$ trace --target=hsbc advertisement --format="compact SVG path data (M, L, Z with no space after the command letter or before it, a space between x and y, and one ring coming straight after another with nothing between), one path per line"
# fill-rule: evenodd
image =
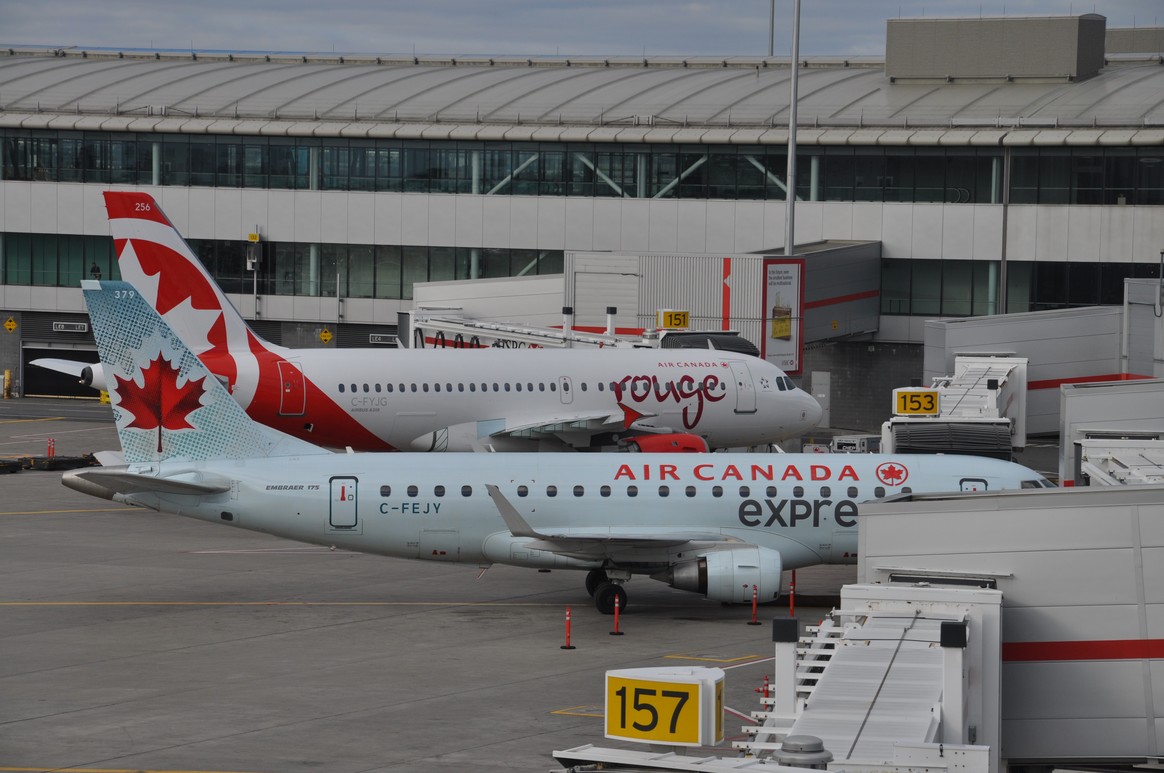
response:
M762 311L763 327L760 343L761 357L792 375L798 375L802 368L803 341L804 258L765 258L763 262L764 273Z

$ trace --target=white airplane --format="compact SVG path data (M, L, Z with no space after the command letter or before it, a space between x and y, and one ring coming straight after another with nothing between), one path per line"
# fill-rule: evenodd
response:
M257 421L321 445L359 450L556 450L607 446L634 435L648 448L653 434L701 435L711 448L760 445L798 436L816 426L823 415L820 405L772 364L750 355L713 350L641 349L589 350L445 350L289 349L266 342L252 332L150 195L133 192L104 192L122 278L136 287ZM108 382L97 368L82 378L100 390ZM64 373L77 365L55 366Z
M322 545L401 558L586 571L586 585L602 613L626 604L625 582L641 574L722 602L750 602L754 586L760 602L778 597L782 570L829 562L850 563L856 560L859 502L905 491L997 490L1051 486L1042 475L1013 463L979 457L792 454L459 454L436 463L424 454L334 453L253 421L136 290L126 283L84 280L83 287L101 357L107 372L122 451L113 466L68 471L63 484L93 496Z

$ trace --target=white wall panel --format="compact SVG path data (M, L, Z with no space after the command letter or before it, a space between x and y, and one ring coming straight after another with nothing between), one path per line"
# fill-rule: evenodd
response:
M911 251L913 257L922 258L938 258L942 256L943 242L942 236L944 208L942 204L913 204L913 209Z
M886 203L883 210L883 225L881 231L881 237L884 257L900 259L914 257L913 244L911 236L913 230L914 208L912 204L892 204Z
M455 244L456 224L456 209L458 197L454 196L428 197L428 216L426 240L418 243L433 245L449 246Z
M408 245L425 245L429 243L429 210L432 197L421 195L401 195L401 243Z
M365 194L353 194L346 196L346 207L344 223L346 227L346 241L355 244L375 244L375 205L373 197Z
M769 246L764 243L763 238L764 211L766 207L764 202L742 201L737 204L735 223L734 252L758 252Z
M220 191L218 196L214 196L214 228L218 239L245 240L253 223L244 227L241 213L242 193L240 189L232 189L227 191Z
M764 210L764 237L763 241L765 250L775 250L782 247L785 243L786 223L786 210L783 202L769 202Z
M291 191L272 191L269 196L263 197L267 203L266 210L266 217L258 222L264 227L264 238L270 241L278 241L289 242L294 241L295 227L295 193Z
M649 228L648 245L648 251L655 252L675 252L680 250L678 236L679 231L678 222L678 200L659 199L661 200L649 200L648 207Z
M1144 208L1120 206L1112 207L1092 208L1100 212L1101 231L1100 236L1104 251L1103 258L1109 261L1120 262L1131 261L1136 254L1136 224L1138 212L1143 212ZM1139 255L1152 254L1143 250ZM1159 217L1146 219L1160 221ZM1090 259L1097 260L1100 256L1096 255Z
M973 245L971 258L979 260L1000 260L1002 253L1002 231L1003 207L998 205L972 205L973 211ZM956 205L949 205L947 209L955 209Z
M1010 205L1007 212L1006 251L1008 260L1034 260L1038 241L1039 229L1038 207L1031 205Z
M707 202L698 201L681 200L676 203L677 228L676 233L677 249L684 252L701 253L710 251L707 245Z
M17 183L9 182L4 184L7 191L3 216L5 230L17 232L32 232L32 213L33 199L32 190L35 186L31 183Z
M1160 206L1142 206L1135 209L1133 230L1134 238L1134 248L1133 257L1138 260L1152 260L1154 256L1158 257L1160 249L1164 244L1164 217L1160 217ZM1108 207L1109 212L1114 208Z
M973 258L975 229L975 207L969 206L942 205L936 217L940 218L941 228L941 251L938 255L943 259L966 260Z
M56 187L55 193L50 193L44 197L46 205L45 217L49 219L49 227L42 229L37 222L37 209L41 206L40 197L34 198L34 230L49 233L55 232L66 233L83 233L85 219L83 203L85 186L77 185L62 185ZM36 185L34 191L40 188ZM54 191L51 187L46 190Z
M310 191L297 191L295 197L295 229L294 240L300 242L323 242L322 231L320 193Z
M706 207L706 217L707 251L715 253L720 252L729 253L734 252L735 226L735 207L733 202L708 201Z
M1066 222L1066 248L1065 259L1071 262L1096 262L1103 251L1103 217L1098 207L1072 207ZM1055 259L1064 260L1064 255Z
M402 194L392 194L374 196L374 243L385 245L399 245L404 244L402 237Z
M101 189L95 189L90 186L79 185L73 186L66 186L62 185L61 188L75 188L79 197L78 201L82 218L81 227L78 233L93 234L106 234L110 232L105 204ZM142 188L148 190L157 198L157 189ZM0 207L3 203L3 198L0 198ZM0 193L5 187L0 185Z
M821 232L821 239L850 240L854 238L854 204L849 202L830 202L818 205L822 209ZM807 235L802 236L799 226L796 230L797 241L802 244L808 240ZM801 209L799 201L795 209Z
M871 241L881 240L884 225L885 205L878 202L856 202L851 205L852 212L850 236L847 238Z
M483 201L483 228L484 238L481 246L493 248L510 248L513 235L511 228L511 209L514 198L507 196L484 196Z
M537 237L535 246L539 249L563 250L565 245L566 217L565 197L542 197L535 200L537 204Z
M621 219L621 233L619 250L629 252L638 252L649 251L649 222L650 204L649 200L623 199L623 211Z
M823 236L826 219L826 212L830 210L831 204L820 202L806 202L798 201L795 207L795 222L794 237L797 244L804 244L817 241L827 237Z
M564 250L589 250L594 249L594 221L595 215L594 198L580 198L566 197L565 202Z
M1031 257L1009 254L1010 259L1028 259L1052 261L1065 261L1069 250L1069 228L1072 209L1065 206L1039 206L1037 210L1036 240L1034 253Z
M594 200L593 235L593 249L599 251L616 251L621 250L622 224L622 216L624 211L620 200L602 198Z
M177 210L186 221L180 224L171 218L173 223L183 235L193 238L208 239L225 238L218 230L218 221L216 217L216 196L211 188L189 189L185 197L179 196L177 202L185 200L186 206L178 205ZM168 197L164 208L171 205ZM170 210L166 209L167 215Z
M523 249L533 249L537 247L539 226L538 219L538 206L537 199L532 197L513 196L509 212L510 234L509 247Z
M458 196L455 208L454 241L450 243L456 246L473 247L479 247L483 241L483 210L484 204L482 196Z

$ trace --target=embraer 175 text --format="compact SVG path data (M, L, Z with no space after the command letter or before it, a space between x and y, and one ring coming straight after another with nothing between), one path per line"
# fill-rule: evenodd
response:
M336 454L253 421L130 284L87 280L82 283L101 357L107 372L123 454L116 466L71 471L62 478L67 486L94 496L312 543L401 558L587 571L586 585L602 612L627 601L623 584L638 573L725 603L750 601L754 585L762 601L778 597L782 569L856 560L858 508L861 501L906 491L997 490L1051 486L1041 475L1014 463L978 457L797 454L464 454L438 465L422 454Z
M823 414L819 404L775 366L754 356L715 350L637 349L579 350L448 350L286 349L255 336L152 198L144 193L108 192L104 193L122 277L137 288L255 420L317 444L361 450L552 450L601 447L626 436L680 433L702 436L712 448L758 445L798 436L816 426Z

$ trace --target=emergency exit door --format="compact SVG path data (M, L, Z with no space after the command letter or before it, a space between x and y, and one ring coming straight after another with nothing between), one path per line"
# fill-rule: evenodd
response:
M745 362L729 362L735 383L736 399L735 413L755 413L757 409L756 404L756 393L750 370Z
M356 531L359 526L357 507L358 503L357 491L359 483L355 477L333 477L330 482L331 491L330 502L329 525L332 530Z
M279 414L285 416L304 416L306 395L304 375L296 362L281 360L277 363L280 377L280 403Z

